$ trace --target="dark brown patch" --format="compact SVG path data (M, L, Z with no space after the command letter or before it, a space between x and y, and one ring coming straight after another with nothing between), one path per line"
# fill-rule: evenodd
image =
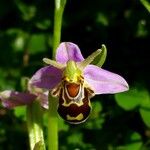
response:
M72 123L79 123L85 120L86 120L89 115L91 110L91 106L89 104L90 102L88 94L88 89L87 91L85 87L84 89L85 93L85 96L83 100L81 101L83 101L83 105L79 106L75 103L74 103L69 106L65 106L61 105L65 102L64 101L62 98L62 92L61 92L59 100L58 112L61 117L65 120L69 122L71 121L67 120L67 115L71 116L72 117L76 117L80 114L82 113L83 115L83 119L81 120L71 120Z

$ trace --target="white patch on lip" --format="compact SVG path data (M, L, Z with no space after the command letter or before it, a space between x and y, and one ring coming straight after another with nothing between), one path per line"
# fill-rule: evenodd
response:
M85 98L84 94L85 94L83 85L81 84L80 83L79 91L76 97L71 97L68 92L66 86L64 87L62 93L62 97L64 101L64 103L62 105L67 107L71 105L72 104L76 104L77 106L81 106L85 103L83 103L84 96ZM67 103L66 104L65 95L65 91L68 98L69 100L70 98L71 102Z

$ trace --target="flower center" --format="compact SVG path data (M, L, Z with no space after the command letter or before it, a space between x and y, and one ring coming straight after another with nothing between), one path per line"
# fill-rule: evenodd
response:
M63 76L65 77L68 82L77 83L78 82L80 77L82 74L82 72L78 67L76 63L77 62L75 62L71 60L70 59L67 63L67 65L64 71Z

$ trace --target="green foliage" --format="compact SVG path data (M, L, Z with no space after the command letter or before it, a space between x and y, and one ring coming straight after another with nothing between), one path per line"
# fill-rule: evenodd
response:
M104 122L104 120L105 120L103 115L101 114L102 108L101 102L100 104L97 100L96 102L93 102L92 105L92 111L90 116L88 120L85 125L85 128L90 129L98 129L102 128L102 126Z
M148 91L145 89L138 89L134 88L129 91L125 93L116 94L115 97L116 101L118 104L120 106L126 110L131 110L136 108L137 107L145 124L149 127L150 127L150 99Z
M141 103L145 95L145 90L144 92L136 89L134 88L132 89L131 89L128 91L123 93L115 94L115 97L117 104L126 110L130 110L135 108L139 106Z
M140 134L139 134L136 132L129 134L127 141L127 143L123 146L121 146L117 147L117 150L140 150L142 146L142 140Z
M30 38L28 49L29 49L31 54L34 54L42 52L46 50L46 38L45 34L35 34L37 35L32 35Z
M14 110L14 115L20 119L24 121L26 120L26 106L18 106L20 107L16 107Z
M140 110L139 110L142 118L145 124L149 127L150 127L150 107L148 108L140 108Z

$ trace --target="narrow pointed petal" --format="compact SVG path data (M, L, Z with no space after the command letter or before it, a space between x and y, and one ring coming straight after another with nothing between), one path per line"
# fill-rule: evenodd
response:
M47 66L45 67L44 67L40 69L34 74L29 82L29 84L30 84L37 87L41 88L48 89L48 90L53 88L61 81L62 75L62 70L56 68L52 66Z
M56 56L56 61L60 63L65 63L69 60L72 60L76 62L80 62L84 60L84 59L79 48L76 44L69 42L65 42L61 43L57 49Z
M100 49L98 49L98 50L94 52L90 55L83 61L79 63L78 64L79 68L82 70L94 60L95 58L96 57L100 54L102 50Z
M37 96L33 95L34 94L20 92L7 90L0 93L0 99L2 103L3 106L10 109L16 107L16 106L27 105L31 103L32 103L32 101L36 99Z
M128 85L124 78L123 78L120 76L116 74L105 70L93 65L90 65L86 67L84 71L84 77L85 79L94 91L96 95L97 94L112 94L121 92L126 91L129 89Z
M43 58L43 61L47 64L59 69L62 69L66 66L64 65L59 63L53 60L47 58Z

